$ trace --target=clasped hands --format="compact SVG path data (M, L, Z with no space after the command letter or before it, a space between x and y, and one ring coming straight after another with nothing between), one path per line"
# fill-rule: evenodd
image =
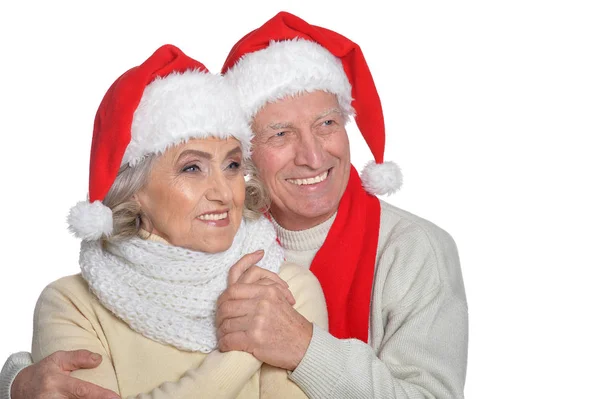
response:
M262 250L243 256L230 270L228 277L228 288L222 293L217 302L216 320L218 347L222 352L233 351L243 351L251 354L261 361L270 365L293 371L304 357L312 336L312 323L294 309L295 300L287 283L278 275L255 265L265 255Z

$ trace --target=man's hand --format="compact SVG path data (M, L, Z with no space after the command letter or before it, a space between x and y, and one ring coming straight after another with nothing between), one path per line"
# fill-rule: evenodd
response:
M11 387L11 399L60 399L64 398L73 399L113 399L120 398L118 394L90 383L68 376L72 371L80 369L89 369L97 367L102 361L101 355L85 350L77 350L75 351L59 351L24 369L17 375Z
M244 273L239 274L233 267L230 273L229 288L218 298L216 320L218 344L219 349L224 352L236 350L250 353L260 360L271 365L289 370L294 370L303 358L312 337L312 324L291 306L295 303L288 288L284 290L279 282L273 283L273 275L256 280L260 271L255 270L254 278L245 278ZM232 272L240 276L236 281L231 276Z

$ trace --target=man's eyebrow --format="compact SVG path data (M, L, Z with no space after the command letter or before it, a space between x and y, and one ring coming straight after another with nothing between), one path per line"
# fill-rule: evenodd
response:
M266 128L271 128L269 129L275 130L286 129L291 127L294 125L290 122L281 122L277 123L268 124Z
M342 111L339 108L335 107L333 108L328 109L316 116L315 121L325 117L333 113L340 114L338 115L343 115Z
M269 124L261 130L261 132L269 129L276 130L287 129L294 126L292 122L278 122ZM335 107L326 110L319 114L314 118L315 121L331 114L334 113L341 115L343 114L341 110L337 107Z
M294 125L290 122L277 122L275 123L271 123L265 126L261 129L256 132L258 134L266 133L267 131L272 130L281 130L290 128Z

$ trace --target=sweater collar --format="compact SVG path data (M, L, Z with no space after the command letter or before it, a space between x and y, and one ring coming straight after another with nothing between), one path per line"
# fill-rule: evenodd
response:
M140 229L138 233L138 237L142 238L142 239L160 243L167 245L173 245L170 243L165 239L155 234L153 234L144 229Z
M304 230L296 231L288 230L278 224L276 220L271 215L271 219L275 227L277 236L283 248L295 251L306 251L317 250L323 245L337 214L337 212L328 219L322 223L314 227Z

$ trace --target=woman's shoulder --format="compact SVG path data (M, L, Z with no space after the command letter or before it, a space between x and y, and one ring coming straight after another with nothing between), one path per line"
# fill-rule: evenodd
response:
M315 275L307 268L294 263L285 261L280 268L279 275L282 279L288 283L293 294L295 295L300 291L315 291L313 290L322 291L319 282Z
M310 279L314 278L316 281L316 278L313 274L309 269L305 267L289 261L284 261L281 266L279 272L279 276L284 280L289 283L289 280L300 279Z
M323 329L328 330L328 324L325 298L320 284L317 278L308 268L289 262L284 262L281 267L279 276L288 283L290 290L296 301L294 308L310 321L315 323Z
M86 282L80 274L76 274L60 278L51 283L46 286L40 295L38 302L51 300L54 301L68 302L77 306L84 306L90 308L92 307L92 302L95 302L95 297L91 292Z
M76 294L90 295L89 289L87 284L80 273L71 275L60 278L47 285L46 288L50 288L58 291L63 292L67 291Z

